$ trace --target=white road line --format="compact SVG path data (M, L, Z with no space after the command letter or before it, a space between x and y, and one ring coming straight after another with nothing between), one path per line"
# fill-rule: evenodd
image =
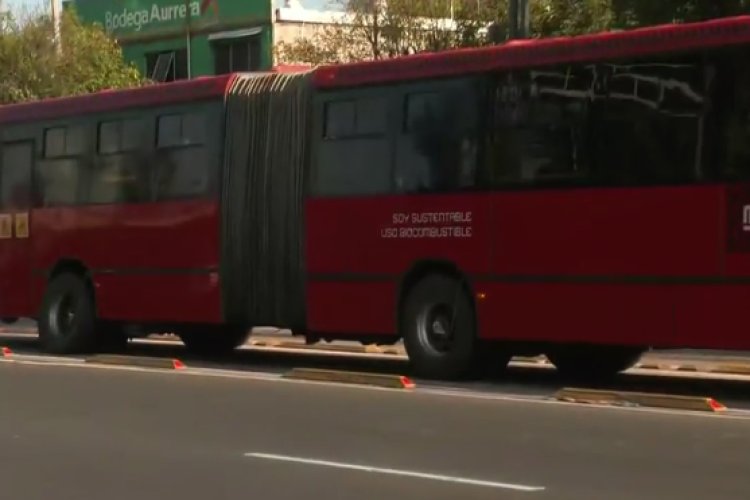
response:
M474 479L461 477L394 469L343 463L337 462L281 455L262 453L246 453L245 457L277 461L289 462L303 464L336 468L391 475L403 476L468 485L494 488L528 492L535 492L544 491L546 487L538 486L531 486Z

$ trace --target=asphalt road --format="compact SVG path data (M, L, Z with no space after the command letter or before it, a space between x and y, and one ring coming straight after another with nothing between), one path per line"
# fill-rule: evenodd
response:
M191 367L280 374L296 367L334 369L412 375L407 362L395 356L360 356L343 353L325 353L289 350L283 352L253 349L243 349L217 359L208 359L189 355L180 343L132 343L126 353L130 355L163 358L179 358ZM588 381L584 386L596 389L651 392L693 396L712 397L731 408L750 410L750 377L737 377L711 378L699 373L652 373L625 373L612 381ZM498 377L468 382L455 383L418 380L419 385L450 389L475 391L493 394L508 394L535 397L550 397L561 388L572 384L580 386L581 382L567 381L559 377L555 370L548 367L529 367L515 366L506 373ZM0 333L0 346L8 346L18 355L42 356L35 337L25 336L21 337Z
M15 500L162 499L385 499L518 499L593 500L746 499L750 493L750 420L725 416L698 416L637 410L605 409L549 403L498 400L301 383L198 376L194 375L0 363L0 486L2 497Z

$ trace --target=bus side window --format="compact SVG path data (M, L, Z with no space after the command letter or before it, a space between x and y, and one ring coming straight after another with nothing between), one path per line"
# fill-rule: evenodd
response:
M489 146L494 182L501 185L516 184L555 184L561 182L580 182L587 177L586 124L588 115L587 90L567 68L551 68L541 71L531 71L519 74L509 74L500 77L495 92L494 122Z
M171 199L179 199L200 197L208 193L209 181L209 170L207 148L206 114L198 112L166 114L157 118L156 156L156 198L160 200Z
M337 96L322 103L322 135L319 139L313 186L313 191L316 195L327 196L357 196L389 193L392 187L390 145L387 129L388 107L388 99L374 90L368 89L367 95L355 95Z
M721 176L730 181L745 181L750 180L750 88L750 71L744 61L747 56L747 49L742 50L728 51L721 55L717 85L716 96L716 111L721 124L719 139L720 146Z
M42 160L37 163L37 180L36 184L39 200L42 206L61 206L78 204L80 198L79 191L82 179L81 172L87 161L88 143L88 128L84 126L61 126L44 129L44 137Z
M618 61L599 65L598 72L606 82L606 91L599 96L595 116L595 143L598 148L596 156L598 183L606 185L657 185L680 184L695 182L701 174L701 141L699 136L705 105L703 65L691 58L660 60Z
M33 140L24 142L6 143L2 144L2 163L0 163L0 206L4 209L28 208L31 203L31 173L33 162Z
M459 84L437 90L420 91L406 94L403 105L404 115L402 138L399 143L396 176L396 184L400 192L446 192L474 188L477 184L477 168L478 146L477 142L478 116L478 93L473 85Z
M146 201L150 199L149 189L150 183L147 167L147 159L144 151L145 141L143 119L123 119L98 123L97 138L97 159L91 174L88 197L89 203L122 203Z

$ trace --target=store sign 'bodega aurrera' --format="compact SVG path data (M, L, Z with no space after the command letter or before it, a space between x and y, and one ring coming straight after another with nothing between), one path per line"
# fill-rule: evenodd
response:
M183 20L187 18L188 14L192 17L197 17L201 16L201 4L198 0L188 3L183 3L163 6L156 4L152 4L149 8L137 9L133 9L126 7L117 11L109 11L105 12L105 27L107 31L111 31L124 29L138 31L148 25Z

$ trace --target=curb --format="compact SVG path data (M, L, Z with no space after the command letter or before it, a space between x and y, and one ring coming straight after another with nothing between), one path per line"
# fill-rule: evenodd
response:
M672 371L698 373L709 373L729 375L750 375L750 363L734 362L725 362L716 364L702 363L704 364L688 363L683 364L666 362L652 362L649 361L637 364L632 368L657 371Z
M110 365L140 367L148 368L171 369L176 370L185 369L186 367L179 359L126 356L120 355L96 355L85 358L85 362L88 363Z
M728 363L718 365L709 371L713 373L725 374L744 375L750 375L750 364Z
M348 372L344 371L304 368L295 368L284 374L282 378L323 382L331 382L373 386L385 388L404 389L413 389L415 386L414 382L407 377L402 375L394 375L360 372Z
M255 347L268 347L290 349L313 351L345 352L349 353L368 354L405 355L405 353L400 352L395 348L384 348L375 345L359 346L336 345L304 344L286 341L251 340L248 345Z
M19 328L9 327L3 326L5 327L0 327L0 335L5 333L10 334L28 334L30 335L39 333L36 328Z
M724 405L712 398L649 393L614 391L572 388L563 388L553 396L555 400L574 403L599 404L618 406L630 406L713 412L720 412L728 409Z

